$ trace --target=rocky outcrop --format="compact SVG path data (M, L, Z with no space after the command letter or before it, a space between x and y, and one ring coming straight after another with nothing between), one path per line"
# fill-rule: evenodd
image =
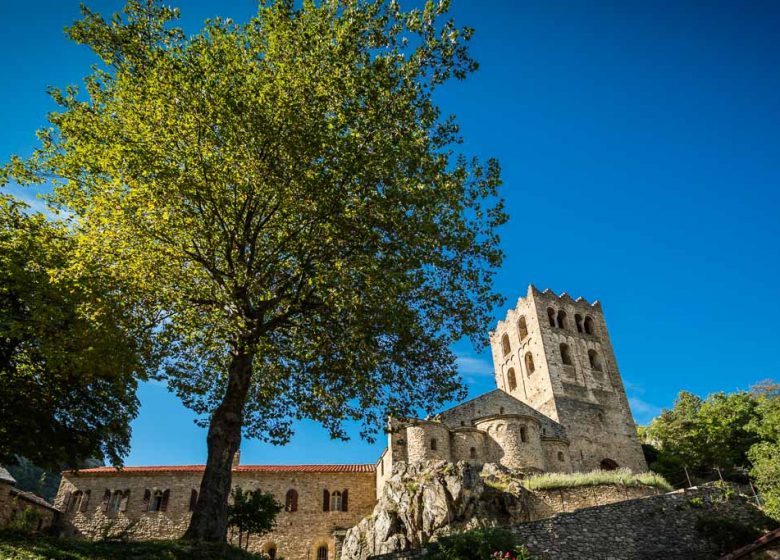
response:
M342 560L366 560L369 556L417 548L426 544L437 537L454 531L528 520L528 493L520 484L519 475L493 463L479 467L467 462L451 463L443 461L430 461L408 465L401 463L397 464L392 477L388 480L372 514L347 532L342 550Z

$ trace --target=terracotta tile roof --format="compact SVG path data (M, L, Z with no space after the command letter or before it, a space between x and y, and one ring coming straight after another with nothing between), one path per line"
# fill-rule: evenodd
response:
M347 473L371 473L375 471L375 464L338 464L336 465L239 465L233 472L250 472L267 473L282 472ZM153 473L186 472L196 473L204 471L205 465L176 465L172 466L147 466L125 467L118 469L114 467L101 467L78 470L78 474L107 474L120 472L125 473ZM66 471L73 473L74 471Z

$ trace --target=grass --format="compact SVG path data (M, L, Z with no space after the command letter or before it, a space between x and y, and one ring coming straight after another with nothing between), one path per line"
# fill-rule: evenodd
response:
M641 486L651 486L666 492L672 491L673 487L659 474L650 472L634 474L629 469L619 469L612 471L597 470L585 473L545 473L526 477L522 482L525 487L530 490L538 490L581 487L607 484L636 487Z
M108 541L90 541L72 538L59 538L40 536L32 536L4 531L0 531L0 559L5 560L259 560L267 557L263 555L249 553L228 545L171 541L126 542Z

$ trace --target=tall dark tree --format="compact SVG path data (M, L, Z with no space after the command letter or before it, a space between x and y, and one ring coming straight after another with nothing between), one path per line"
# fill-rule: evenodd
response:
M30 214L25 206L11 197L0 194L0 462L15 463L18 454L38 465L56 470L65 465L76 466L93 457L102 457L118 465L129 446L130 421L137 413L136 380L145 374L148 366L138 332L133 331L122 306L109 286L99 278L82 274L77 281L65 274L75 247L69 228L51 221L41 214Z
M225 540L232 459L243 435L286 443L295 418L319 420L334 437L345 437L344 420L361 420L365 437L382 427L385 415L406 416L419 409L431 411L461 393L450 343L465 336L481 346L484 327L500 298L491 291L492 274L502 261L496 229L507 219L497 198L499 167L493 159L483 164L456 154L458 127L433 104L433 91L451 78L461 79L477 67L464 46L472 32L444 19L448 2L428 2L423 9L403 12L395 2L360 0L261 1L257 15L244 26L216 18L191 38L169 24L178 14L151 1L130 0L122 15L108 21L90 10L68 32L75 41L90 46L103 62L86 78L86 92L52 90L61 110L50 115L51 126L40 133L42 145L28 160L14 159L5 171L20 182L55 181L55 202L72 213L81 262L103 267L149 315L165 313L153 332L167 351L165 371L170 387L208 423L208 457L198 500L187 535L190 539Z

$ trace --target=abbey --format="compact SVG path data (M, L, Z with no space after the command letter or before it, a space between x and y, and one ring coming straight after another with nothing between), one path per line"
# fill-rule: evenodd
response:
M376 464L350 465L255 466L234 464L234 484L246 489L259 488L273 493L285 506L272 533L255 539L249 548L292 560L339 559L344 533L371 512L395 464L435 460L498 463L520 472L566 472L625 467L637 472L647 469L599 301L591 303L531 287L490 334L497 389L426 419L390 419L387 447ZM55 505L65 513L71 532L93 538L122 533L134 538L176 538L184 533L196 498L204 466L127 467L120 470L107 467L64 473Z

